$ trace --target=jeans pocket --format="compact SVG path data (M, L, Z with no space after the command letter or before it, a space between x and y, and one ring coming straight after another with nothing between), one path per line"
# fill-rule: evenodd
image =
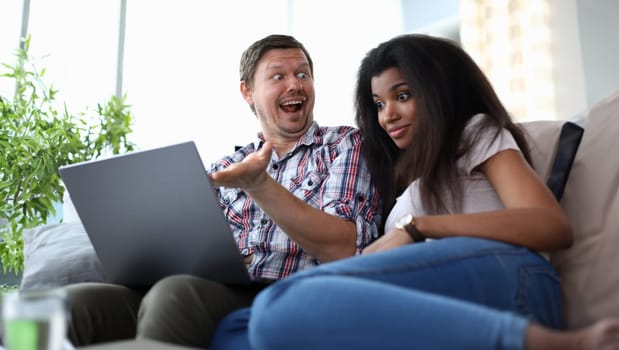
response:
M521 313L537 323L556 329L561 329L563 324L562 296L559 277L555 269L549 263L525 266L520 269L519 280L519 284L518 307Z

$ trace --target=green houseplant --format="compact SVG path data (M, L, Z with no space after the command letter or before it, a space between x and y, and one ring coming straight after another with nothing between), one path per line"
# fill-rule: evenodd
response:
M116 154L133 150L134 146L127 138L131 131L131 114L124 95L121 99L113 95L108 101L97 105L97 113L88 117L86 113L70 114L66 106L59 110L55 99L58 91L45 85L43 79L45 69L38 70L29 54L30 38L26 38L23 49L17 50L15 65L2 64L5 71L0 76L14 80L17 91L12 99L0 97L0 206L0 259L5 273L10 270L18 274L23 268L23 243L22 234L25 229L44 224L55 214L54 204L62 201L64 190L61 179L57 170L59 166L95 158L105 154Z

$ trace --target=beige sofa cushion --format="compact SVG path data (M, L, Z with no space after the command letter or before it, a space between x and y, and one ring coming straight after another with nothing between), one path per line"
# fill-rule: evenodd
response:
M585 122L585 132L568 180L562 203L574 231L575 239L573 246L567 250L551 255L551 260L560 273L564 298L564 306L567 328L579 328L607 316L619 316L619 141L619 94L615 94L595 106L590 112Z
M564 123L563 121L532 121L519 124L524 130L530 150L532 165L539 177L545 181L549 178L553 160L557 149L561 128Z

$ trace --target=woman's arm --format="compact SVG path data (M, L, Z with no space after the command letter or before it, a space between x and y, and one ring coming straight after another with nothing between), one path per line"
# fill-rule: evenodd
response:
M492 239L520 245L536 251L551 251L569 247L572 242L572 232L562 209L551 192L528 164L520 152L509 149L497 153L478 166L477 170L483 172L496 191L505 208L501 210L468 214L457 214L422 216L415 217L415 226L426 238L441 238L455 236L467 236ZM366 248L364 254L388 249L413 242L404 230L394 229Z
M524 246L537 251L550 251L569 247L572 242L572 232L562 209L551 192L528 164L520 152L513 150L505 150L496 154L481 164L478 168L488 179L495 189L506 209L502 210L469 214L428 216L415 218L416 226L425 236L432 238L439 238L453 236L471 236L498 240Z

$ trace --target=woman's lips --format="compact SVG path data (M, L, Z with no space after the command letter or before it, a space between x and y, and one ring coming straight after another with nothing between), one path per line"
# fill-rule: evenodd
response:
M408 125L403 125L405 126L400 126L393 128L389 129L389 131L388 132L391 138L396 139L404 135L405 134L408 127Z

